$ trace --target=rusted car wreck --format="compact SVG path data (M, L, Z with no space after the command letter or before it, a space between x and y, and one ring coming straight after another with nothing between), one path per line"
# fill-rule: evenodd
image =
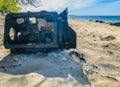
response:
M35 12L17 13L10 13L6 15L5 21L4 38L4 44L5 48L10 49L12 50L10 51L18 51L23 50L21 51L30 50L42 50L59 49L65 49L76 48L76 34L73 29L70 28L68 24L67 14L67 10L66 8L63 12L58 15L58 13L56 12L49 12L45 11Z

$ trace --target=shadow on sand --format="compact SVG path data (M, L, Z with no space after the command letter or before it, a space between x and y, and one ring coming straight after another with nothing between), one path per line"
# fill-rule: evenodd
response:
M68 53L64 51L53 51L55 52L45 53L28 54L10 54L3 58L0 62L0 71L1 73L5 73L13 75L26 75L30 73L36 73L42 75L46 78L55 78L57 77L64 78L64 79L70 76L75 79L75 80L81 84L86 85L90 85L90 84L86 76L84 75L81 64L75 61L69 54L70 53ZM42 82L43 83L45 80L42 81Z

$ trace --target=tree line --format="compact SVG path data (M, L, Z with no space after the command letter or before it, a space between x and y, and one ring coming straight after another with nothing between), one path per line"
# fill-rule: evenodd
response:
M3 13L14 12L18 12L20 9L20 5L19 7L18 3L19 5L18 0L0 0L0 12Z

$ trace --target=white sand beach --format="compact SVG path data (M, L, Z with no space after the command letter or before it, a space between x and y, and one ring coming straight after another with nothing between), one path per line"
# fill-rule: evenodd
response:
M118 26L114 26L104 23L91 22L87 21L71 20L70 18L69 23L69 25L76 31L77 37L77 47L76 49L66 50L58 50L48 53L25 54L11 54L8 49L7 51L3 46L3 31L4 25L3 27L4 22L0 22L0 37L0 87L119 87L120 85L120 27ZM78 59L74 59L73 57L69 55L70 50L75 50L80 52L78 53L85 54L84 58L85 58L87 62L85 63L80 63Z

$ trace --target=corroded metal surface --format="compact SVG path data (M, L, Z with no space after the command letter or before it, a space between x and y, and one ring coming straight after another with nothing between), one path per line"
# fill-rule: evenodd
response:
M7 15L6 16L5 21L4 38L4 44L5 48L12 49L27 49L27 48L31 49L35 48L36 49L48 49L57 48L64 49L75 48L76 46L76 33L69 27L67 19L67 10L66 8L63 12L58 15L56 12L49 12L45 11L37 12L17 13L10 13Z

